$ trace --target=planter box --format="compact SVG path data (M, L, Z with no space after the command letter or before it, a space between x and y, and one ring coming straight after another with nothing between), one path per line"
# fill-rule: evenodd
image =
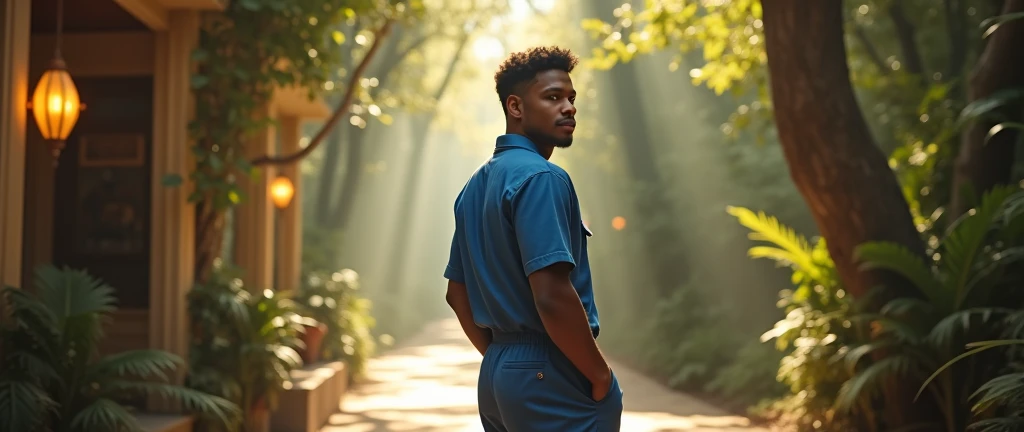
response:
M280 393L277 408L271 415L271 430L275 432L317 432L328 420L330 416L339 410L341 400L348 386L348 375L347 366L341 361L311 364L291 372L290 387Z

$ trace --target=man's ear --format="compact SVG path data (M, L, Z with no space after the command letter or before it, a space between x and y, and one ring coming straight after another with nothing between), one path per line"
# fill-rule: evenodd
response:
M510 95L506 100L506 105L509 115L515 118L522 118L523 104L523 99L516 95Z

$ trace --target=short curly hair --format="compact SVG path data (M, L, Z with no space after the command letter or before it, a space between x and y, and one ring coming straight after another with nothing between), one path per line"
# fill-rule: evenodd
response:
M499 67L494 77L496 85L496 89L504 111L507 115L507 109L505 102L509 96L521 90L521 85L533 80L539 72L555 69L571 73L578 63L578 58L570 50L554 46L547 47L534 47L525 51L512 53Z

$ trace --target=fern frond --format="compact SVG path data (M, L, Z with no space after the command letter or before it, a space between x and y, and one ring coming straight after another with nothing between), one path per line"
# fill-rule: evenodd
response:
M835 401L835 407L838 411L846 413L850 412L860 400L869 400L879 394L883 383L892 376L904 376L914 371L916 365L912 358L902 355L895 355L876 361L867 368L857 374L842 385Z
M20 431L31 432L39 430L45 425L49 413L56 409L57 403L48 395L44 389L33 383L25 380L0 379L0 431Z
M899 341L891 340L882 340L859 345L847 351L841 357L849 374L854 375L863 357L876 351L899 346L902 345Z
M737 218L740 224L753 231L748 236L751 240L768 242L776 245L783 250L787 251L791 262L796 266L805 270L813 269L814 265L811 259L812 249L806 238L798 234L791 228L782 224L773 216L769 216L763 212L755 212L746 208L729 206L726 211L731 215Z
M96 378L107 376L115 376L120 377L131 376L141 378L156 377L163 381L167 379L165 372L185 364L181 358L171 353L160 350L134 350L105 356L90 367L86 375Z
M855 260L860 261L862 269L883 269L893 271L901 275L907 279L934 304L944 311L952 309L953 295L946 291L937 276L927 264L918 256L902 245L886 242L866 242L855 249Z
M992 290L997 284L1005 279L1005 273L1001 272L1009 266L1019 262L1024 261L1024 245L1003 250L994 255L991 260L973 271L965 289L965 302L967 306L982 304L986 303Z
M99 398L78 412L71 420L71 430L84 432L95 431L121 431L144 432L136 417L131 414L125 407L108 398Z

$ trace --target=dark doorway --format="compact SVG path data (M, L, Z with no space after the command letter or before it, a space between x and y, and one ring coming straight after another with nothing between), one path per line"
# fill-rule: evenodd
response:
M150 264L151 152L153 83L152 77L101 77L76 79L81 99L86 106L60 157L55 175L54 232L53 260L56 265L84 269L114 288L120 309L149 309Z

